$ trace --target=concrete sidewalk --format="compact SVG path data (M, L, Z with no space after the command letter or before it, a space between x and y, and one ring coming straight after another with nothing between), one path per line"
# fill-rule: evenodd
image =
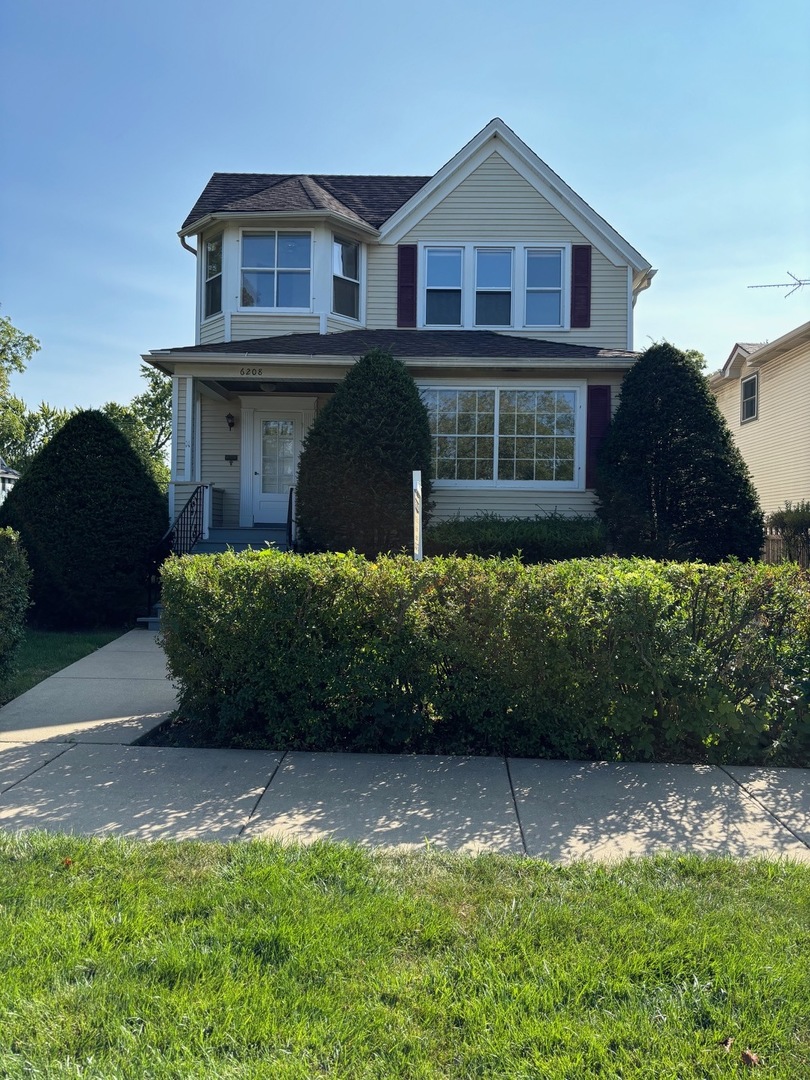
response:
M363 844L528 855L562 863L581 858L604 860L669 851L748 857L766 855L810 861L810 770L542 761L522 759L287 753L137 747L130 744L164 719L175 706L175 692L166 677L164 657L152 633L135 630L48 679L0 710L0 828L11 830L40 828L85 834L160 839L242 840L262 837L291 842L330 838Z

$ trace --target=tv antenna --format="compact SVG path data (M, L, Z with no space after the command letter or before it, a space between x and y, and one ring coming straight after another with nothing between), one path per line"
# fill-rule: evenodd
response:
M786 298L806 285L810 284L810 279L801 279L797 277L789 271L785 271L792 280L792 281L785 283L758 285L752 285L747 288L786 288L790 290L785 295Z

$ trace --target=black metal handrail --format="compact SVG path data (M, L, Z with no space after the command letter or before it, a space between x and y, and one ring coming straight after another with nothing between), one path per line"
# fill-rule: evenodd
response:
M286 526L286 543L288 552L294 550L293 528L294 514L294 494L295 490L292 486L289 491L288 502Z
M147 594L147 610L151 613L156 596L159 595L159 571L162 564L171 554L189 554L203 534L204 528L204 485L198 485L165 533L153 547L149 555Z

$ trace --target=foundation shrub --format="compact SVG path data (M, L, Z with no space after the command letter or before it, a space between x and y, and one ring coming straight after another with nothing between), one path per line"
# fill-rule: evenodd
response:
M810 764L810 577L795 565L657 563L641 559L593 559L524 567L518 559L432 558L420 564L399 556L370 562L355 554L310 556L257 552L169 560L164 569L164 642L186 715L210 728L214 743L286 749L514 754L518 756L792 764Z
M26 556L17 533L9 528L0 528L0 685L13 671L17 652L25 634L25 622L29 601L30 573Z
M473 518L454 518L433 524L425 530L424 543L426 555L474 555L482 557L517 558L527 564L604 555L606 543L602 526L596 517L580 516L566 517L556 512L531 518L504 518L496 514L480 514Z

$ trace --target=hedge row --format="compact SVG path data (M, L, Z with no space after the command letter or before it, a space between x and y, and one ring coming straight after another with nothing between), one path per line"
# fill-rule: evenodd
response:
M355 554L307 556L261 552L172 559L163 568L163 637L172 674L181 687L184 714L206 727L213 743L284 749L472 753L574 758L810 764L810 578L795 566L672 564L606 558L527 567L518 561L436 558L417 564L402 556L370 562Z
M606 540L601 522L594 516L565 516L555 513L540 515L530 518L505 518L492 513L469 518L453 518L431 525L425 530L424 541L425 552L429 555L475 555L481 557L518 558L528 564L604 555L606 549Z
M16 654L25 632L25 618L29 603L28 593L30 578L28 563L17 533L9 528L0 528L0 684L13 670Z

